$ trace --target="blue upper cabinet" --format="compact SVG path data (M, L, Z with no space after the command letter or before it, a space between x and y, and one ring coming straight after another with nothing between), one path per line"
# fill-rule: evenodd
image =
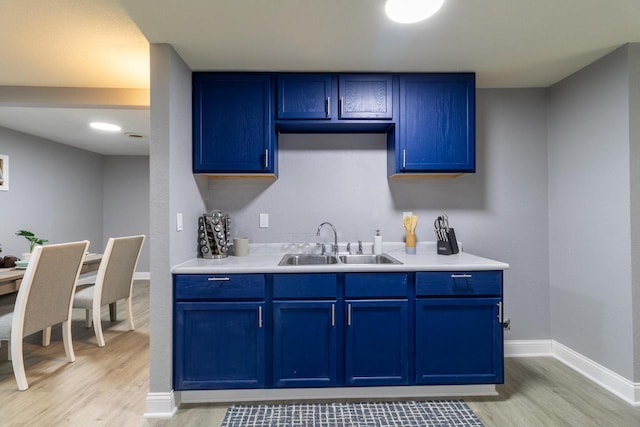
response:
M332 76L329 74L284 74L278 76L278 110L277 115L278 119L328 120L331 119Z
M400 76L400 108L398 125L394 131L389 133L388 145L389 161L389 174L438 173L447 174L470 173L475 172L475 73L436 73L434 74L408 74Z
M273 108L273 84L271 74L257 73L193 73L193 172L208 174L277 174L277 158Z
M341 74L339 77L339 100L339 119L374 119L391 120L393 116L392 76L389 74Z
M354 133L361 132L386 132L393 127L393 118L394 92L397 88L394 84L394 77L390 74L357 74L347 73L343 74L293 73L280 73L277 79L277 117L276 126L280 132L304 132L311 133L334 132Z

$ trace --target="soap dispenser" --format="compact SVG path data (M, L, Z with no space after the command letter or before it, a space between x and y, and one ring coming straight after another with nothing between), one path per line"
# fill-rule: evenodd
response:
M378 255L382 254L382 238L380 234L380 230L376 230L376 235L374 236L373 243L373 254Z

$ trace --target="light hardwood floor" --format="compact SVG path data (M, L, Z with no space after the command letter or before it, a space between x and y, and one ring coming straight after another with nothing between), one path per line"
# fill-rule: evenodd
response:
M22 393L17 390L10 363L7 359L7 345L0 346L0 426L113 426L158 427L181 426L220 426L226 411L226 405L183 405L171 420L145 420L143 416L148 388L148 302L149 282L139 280L134 287L134 315L136 330L128 333L122 303L118 307L118 322L108 322L108 308L103 308L103 325L107 347L97 348L92 330L84 328L84 313L79 310L74 313L73 334L76 363L66 363L59 327L53 330L51 347L44 348L39 345L39 335L25 339L25 366L30 388ZM599 426L640 427L640 408L634 408L554 359L542 358L506 359L506 384L498 386L500 396L464 399L486 426L511 427ZM11 301L0 298L0 310Z

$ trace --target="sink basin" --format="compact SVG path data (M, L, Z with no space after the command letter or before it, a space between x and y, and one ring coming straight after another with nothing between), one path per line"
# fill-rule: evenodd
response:
M339 257L341 262L347 264L402 264L401 262L390 256L386 254L382 254L380 255L342 255Z
M278 265L282 266L291 265L323 265L336 264L340 262L335 256L331 255L305 254L285 254Z

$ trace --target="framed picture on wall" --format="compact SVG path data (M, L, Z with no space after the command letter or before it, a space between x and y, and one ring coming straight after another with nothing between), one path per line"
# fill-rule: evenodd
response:
M9 191L9 159L8 155L4 155L0 154L0 191Z

